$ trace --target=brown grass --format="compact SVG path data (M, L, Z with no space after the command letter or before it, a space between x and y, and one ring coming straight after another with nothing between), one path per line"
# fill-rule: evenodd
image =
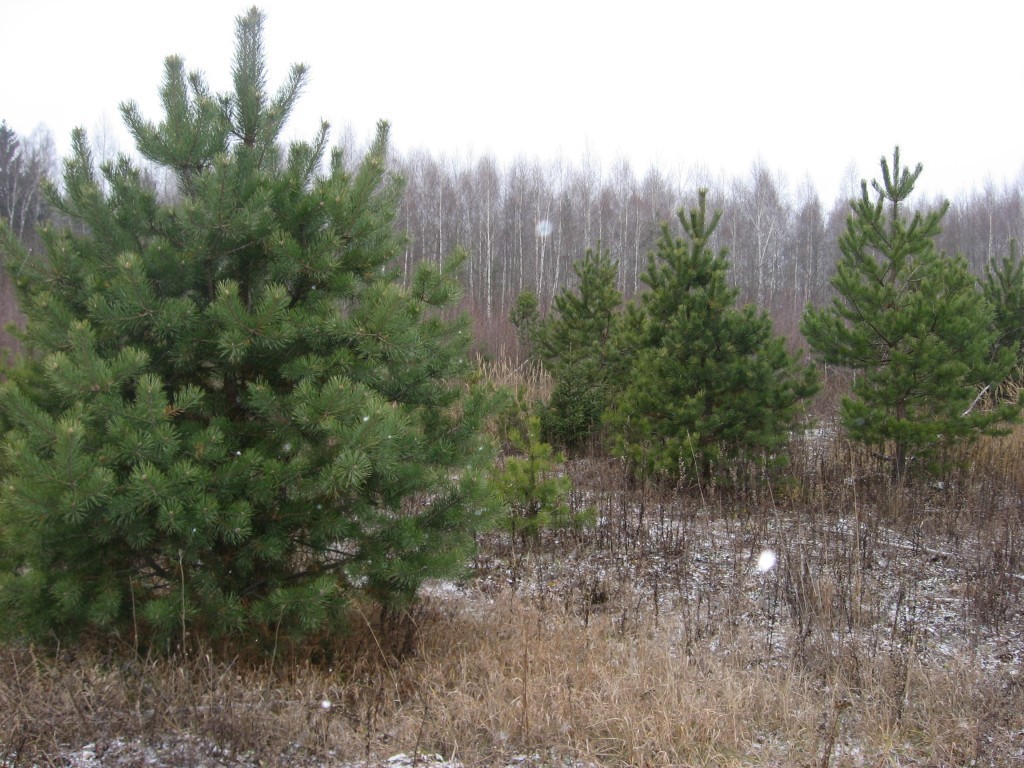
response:
M505 387L524 403L545 401L550 398L553 383L550 377L539 362L531 358L519 363L506 355L496 359L478 357L478 366L483 379L496 386Z
M129 649L99 645L44 656L30 648L7 648L0 656L0 766L66 764L69 752L91 743L107 764L128 765L125 742L176 754L175 762L214 765L337 765L348 761L375 764L394 754L443 754L468 766L523 765L679 766L1020 765L1024 757L1024 638L1022 634L1024 429L1007 438L980 442L968 467L943 479L893 488L885 468L840 438L796 444L787 483L686 493L651 487L629 488L615 461L580 460L566 467L576 483L572 504L597 506L601 522L584 532L546 533L527 555L512 562L510 542L497 533L483 538L471 582L430 586L412 620L417 626L414 654L398 661L371 616L356 613L351 634L318 651L318 660L217 658L197 651L187 658L136 658ZM778 553L777 567L762 574L753 565L767 547Z
M265 765L312 764L331 757L377 761L399 751L442 752L471 765L497 765L517 754L539 754L557 763L593 762L605 765L774 765L849 764L961 764L988 756L990 765L1014 764L1013 737L1021 731L1021 693L1007 676L986 672L970 659L951 659L938 666L887 654L868 657L868 649L852 649L821 676L794 663L766 663L757 633L735 632L725 648L706 647L687 655L672 624L638 623L624 633L614 615L602 615L586 625L566 615L554 616L521 598L505 596L487 609L434 606L423 624L417 656L395 666L363 658L338 671L295 663L286 670L240 669L205 658L174 661L108 660L95 654L39 660L26 651L8 651L4 656L3 719L9 763L59 754L86 743L102 746L124 738L157 745L190 736Z

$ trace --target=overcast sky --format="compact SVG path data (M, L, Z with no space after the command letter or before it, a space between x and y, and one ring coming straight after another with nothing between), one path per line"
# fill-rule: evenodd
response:
M401 151L419 147L468 159L489 153L506 163L517 156L579 164L587 154L607 172L618 158L627 158L639 177L652 164L685 180L695 167L713 176L746 174L757 160L786 176L792 193L809 177L826 203L832 203L853 170L857 178L877 176L879 158L899 143L904 160L923 163L922 190L952 196L991 184L1015 183L1024 169L1024 6L1017 0L862 0L840 3L833 0L625 0L621 2L550 0L393 0L389 2L262 0L272 90L276 90L291 63L309 64L311 81L289 127L296 135L313 136L321 118L368 139L378 119L390 120L394 145ZM189 70L202 70L215 91L229 89L235 18L253 3L182 0L169 3L36 0L5 0L0 29L0 117L22 135L45 123L65 152L72 127L115 130L122 149L132 148L120 128L119 102L136 99L150 119L160 120L158 93L166 55L181 54Z

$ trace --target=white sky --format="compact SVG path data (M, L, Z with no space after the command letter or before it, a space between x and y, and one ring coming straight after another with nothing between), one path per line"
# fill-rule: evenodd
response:
M607 173L618 158L626 157L639 177L654 162L665 174L686 176L693 167L728 176L746 174L756 160L785 175L792 193L808 175L826 204L833 202L854 167L857 178L877 176L879 158L899 143L904 161L925 164L920 186L926 194L956 195L987 184L1015 183L1024 168L1024 7L1019 0L630 0L619 2L560 0L389 0L262 0L272 90L276 90L292 62L309 64L311 81L289 125L293 134L312 137L322 117L367 139L380 117L391 121L393 143L401 152L418 147L467 159L489 152L505 163L518 156L579 164L588 152ZM116 107L124 100L137 100L150 120L160 120L158 95L165 55L180 54L189 70L202 69L215 92L229 89L235 18L253 2L4 0L0 29L0 118L23 135L46 123L64 153L72 127L113 131L122 149L131 149Z

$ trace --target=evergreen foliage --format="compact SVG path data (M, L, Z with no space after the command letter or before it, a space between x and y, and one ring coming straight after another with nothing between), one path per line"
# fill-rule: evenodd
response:
M238 19L233 92L218 97L176 57L167 58L162 123L146 122L132 102L121 107L142 156L177 175L181 204L162 206L126 156L96 169L83 131L76 131L56 208L86 225L87 235L46 230L46 257L20 254L19 297L29 320L25 340L31 351L0 389L2 495L0 499L0 598L7 632L66 638L84 630L137 632L141 640L166 641L182 636L309 639L343 625L347 601L362 594L393 610L409 604L423 580L461 570L492 498L483 469L492 461L481 432L492 397L468 386L470 329L464 317L449 319L459 295L456 258L443 268L419 267L407 288L399 284L390 264L403 245L394 228L400 184L386 171L387 127L382 123L366 160L351 170L338 150L325 161L328 127L324 123L312 141L280 146L281 131L305 81L306 69L296 65L276 95L267 93L262 14L254 8Z
M609 401L609 392L607 384L588 377L587 366L581 363L577 368L570 367L565 370L565 377L555 381L549 400L541 406L539 415L542 438L567 449L579 449L592 439L598 428Z
M591 436L615 393L622 388L620 359L613 346L613 332L623 297L616 286L617 265L605 249L588 250L584 257L572 265L579 281L577 290L566 288L555 296L552 312L536 328L534 336L536 350L555 383L551 398L541 414L542 433L545 438L568 448L577 447Z
M517 331L517 336L521 347L528 355L532 349L534 332L540 319L539 302L536 294L528 290L520 291L510 312L509 319Z
M505 514L500 523L501 527L523 542L536 538L543 530L582 526L594 521L594 512L591 508L576 513L567 502L572 488L571 478L558 472L558 465L564 463L564 457L541 439L539 418L533 416L527 418L523 429L511 429L509 439L513 454L505 458L502 468L496 473L495 482L505 505Z
M705 190L701 190L697 207L678 215L686 238L676 238L665 224L655 252L650 254L644 280L648 288L624 315L617 349L632 349L628 385L608 418L616 434L619 448L639 474L701 480L724 475L727 459L760 457L771 460L801 417L804 401L819 388L817 373L787 352L783 338L774 335L770 317L751 306L736 308L737 290L727 287L725 250L714 255L708 244L721 214L707 215Z
M883 450L890 446L893 475L902 478L914 456L926 467L940 459L943 449L983 433L992 433L1001 424L1017 417L1014 405L987 410L973 407L985 387L1003 380L1013 363L1014 352L1007 347L992 354L998 338L993 328L993 308L978 289L963 258L948 258L934 247L948 204L927 212L904 210L922 169L920 164L912 171L900 164L899 148L895 148L891 168L885 157L881 161L882 181L872 181L873 196L865 180L838 244L843 254L832 282L838 296L824 309L808 308L801 327L812 348L825 362L850 368L858 372L849 398L844 399L841 410L843 424L854 439Z
M993 307L993 325L996 332L995 349L997 353L1005 348L1013 352L1017 369L1021 367L1024 350L1024 264L1021 260L1017 242L1011 239L1009 254L998 263L990 263L986 265L986 272L983 284L983 293Z

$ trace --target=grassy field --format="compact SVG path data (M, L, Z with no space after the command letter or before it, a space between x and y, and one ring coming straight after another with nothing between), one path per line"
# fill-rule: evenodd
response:
M46 655L25 646L0 651L0 765L332 765L867 766L1024 766L1024 507L1024 432L976 445L965 468L941 480L894 487L879 463L826 428L795 442L786 478L768 485L740 475L729 489L632 487L615 460L576 459L564 467L575 483L572 505L596 507L598 524L582 531L549 532L527 546L500 534L487 534L465 582L429 584L414 614L384 625L368 610L354 612L352 634L325 642L315 658L284 651L261 660L194 650L184 658L141 658L109 642Z

